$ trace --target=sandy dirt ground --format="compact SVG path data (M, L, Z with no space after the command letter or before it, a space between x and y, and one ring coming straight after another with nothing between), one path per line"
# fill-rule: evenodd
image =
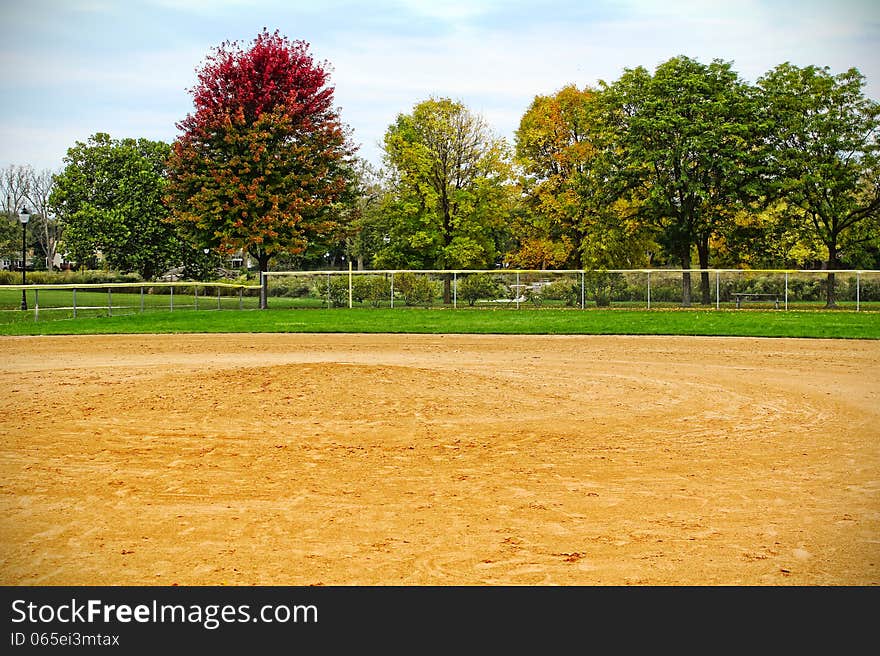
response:
M0 338L0 430L1 584L14 585L627 585L878 585L880 573L880 342L728 338L337 335L261 335L111 336Z

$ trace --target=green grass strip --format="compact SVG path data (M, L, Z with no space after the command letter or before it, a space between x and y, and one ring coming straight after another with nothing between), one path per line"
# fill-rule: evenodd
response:
M749 310L654 310L592 309L586 310L524 309L520 310L426 309L366 309L271 309L264 311L198 311L150 312L121 316L33 321L33 312L22 312L18 320L0 324L0 335L195 333L410 333L435 334L553 334L682 335L880 339L880 312Z

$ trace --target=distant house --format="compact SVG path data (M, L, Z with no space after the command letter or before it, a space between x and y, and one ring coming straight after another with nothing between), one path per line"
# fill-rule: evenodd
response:
M5 256L0 259L0 270L20 271L22 267L21 264L21 258L19 254L19 257L15 257ZM30 268L33 260L29 257L26 261L27 267Z

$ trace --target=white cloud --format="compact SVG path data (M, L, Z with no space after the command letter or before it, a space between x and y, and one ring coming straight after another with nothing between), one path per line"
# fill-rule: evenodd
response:
M365 144L361 154L378 163L378 142L396 115L431 95L458 98L485 116L498 133L510 138L533 95L552 93L570 82L582 86L616 79L624 68L642 65L650 69L672 56L683 54L705 61L717 58L734 61L734 67L750 82L781 62L828 65L837 71L856 65L868 79L867 95L880 98L878 11L870 1L846 0L830 3L819 0L743 0L737 3L697 0L637 1L566 5L558 0L552 12L521 2L461 0L379 0L372 6L351 1L265 2L248 14L280 29L293 26L299 31L289 36L310 41L315 59L329 61L343 119L355 129L355 138ZM0 83L9 95L41 100L40 110L14 104L1 109L0 162L30 162L65 151L73 142L101 129L114 135L172 139L175 125L192 107L187 89L195 84L195 69L216 44L241 32L242 0L149 0L132 5L151 7L163 19L130 25L124 20L114 23L138 36L139 47L108 50L105 41L95 41L89 27L81 37L76 25L65 26L63 47L35 34L25 49L0 45ZM79 9L103 3L81 0ZM149 33L161 24L162 33ZM127 7L116 3L115 13Z

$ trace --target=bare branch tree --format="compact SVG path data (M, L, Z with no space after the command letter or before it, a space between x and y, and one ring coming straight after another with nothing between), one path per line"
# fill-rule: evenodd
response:
M34 219L33 233L46 257L46 265L49 270L53 268L58 245L61 235L61 229L58 222L51 209L49 200L53 188L55 175L48 168L40 171L30 170L30 177L27 198L33 207Z
M28 198L31 179L31 167L27 165L20 165L10 164L0 172L0 191L5 197L7 215L16 216Z
M0 252L11 260L20 258L20 228L18 218L18 213L25 204L29 188L29 166L11 164L0 171L0 198L0 202L5 202L3 219L3 223L0 227Z

